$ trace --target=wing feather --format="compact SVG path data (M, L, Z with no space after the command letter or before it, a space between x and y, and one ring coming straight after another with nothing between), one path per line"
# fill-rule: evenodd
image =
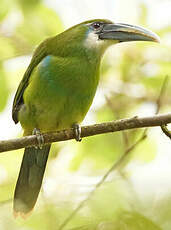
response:
M35 51L31 61L21 81L19 85L16 93L14 98L12 112L12 117L15 123L18 123L18 113L20 109L24 102L23 99L23 95L25 90L29 83L29 81L31 74L34 69L41 61L44 57L48 55L48 51L47 48L48 46L47 41L48 43L50 39L47 39L39 45Z

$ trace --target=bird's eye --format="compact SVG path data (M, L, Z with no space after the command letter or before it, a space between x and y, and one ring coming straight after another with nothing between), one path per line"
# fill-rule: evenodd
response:
M95 23L92 25L95 30L97 30L101 27L101 23L97 23L99 22Z

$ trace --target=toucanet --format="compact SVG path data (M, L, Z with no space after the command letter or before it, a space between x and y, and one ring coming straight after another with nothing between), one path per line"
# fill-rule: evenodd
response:
M141 27L122 23L114 23L108 20L98 19L84 22L74 26L60 34L49 38L42 42L37 48L34 53L30 63L20 83L14 98L12 116L15 123L20 122L24 131L24 135L30 135L34 133L37 137L41 137L41 133L75 127L76 139L80 141L80 131L79 126L91 106L97 87L99 81L100 65L102 57L106 49L110 46L121 42L134 41L148 41L159 42L158 36L154 33ZM25 149L14 195L14 203L13 207L15 216L20 216L25 217L33 209L39 194L48 157L50 145L43 145L43 140L38 138L40 146L38 148L34 147L30 147Z

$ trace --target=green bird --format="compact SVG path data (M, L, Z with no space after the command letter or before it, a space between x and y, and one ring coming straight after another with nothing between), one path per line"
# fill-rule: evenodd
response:
M134 41L151 41L158 42L159 39L157 35L141 27L119 23L114 23L108 20L98 19L88 21L78 24L58 35L47 39L38 46L34 53L31 61L25 73L16 93L13 104L12 116L15 123L20 122L24 131L24 135L39 134L46 132L53 131L75 127L76 140L80 140L80 131L79 126L91 106L97 87L99 81L100 65L103 54L108 47L119 42ZM38 148L34 147L26 148L24 154L18 179L16 185L14 196L14 205L13 207L15 216L20 216L25 217L34 207L40 190L48 156L49 155L50 145L45 145ZM43 144L43 140L39 138L39 142Z

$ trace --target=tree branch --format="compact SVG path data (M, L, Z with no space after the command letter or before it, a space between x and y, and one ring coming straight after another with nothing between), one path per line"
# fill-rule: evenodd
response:
M171 113L167 114L165 114L148 117L144 117L140 118L136 116L136 117L118 120L116 121L109 122L98 124L91 125L87 126L82 126L81 138L82 137L86 137L101 134L120 131L122 130L126 130L138 128L145 128L150 127L167 125L167 124L171 123ZM34 146L38 146L37 139L36 135L31 135L16 139L6 140L0 141L0 152L2 152L14 150L22 148ZM54 132L51 132L42 134L44 138L44 142L45 144L73 139L75 138L74 134L74 131L71 127L71 129Z

